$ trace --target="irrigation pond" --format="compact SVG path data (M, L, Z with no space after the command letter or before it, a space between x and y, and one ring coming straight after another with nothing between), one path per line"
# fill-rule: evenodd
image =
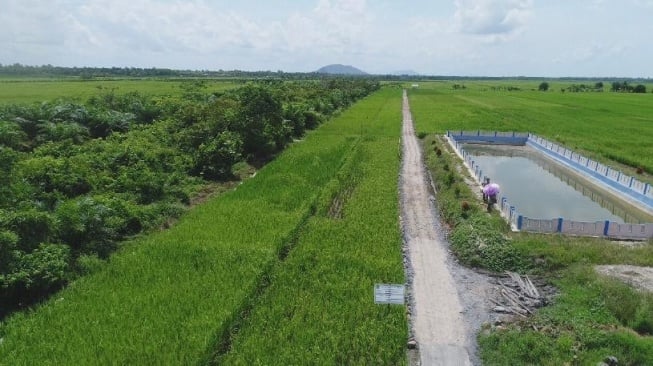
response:
M555 162L528 146L489 145L481 144L466 144L462 147L482 170L482 174L501 186L500 196L506 196L511 203L518 207L521 214L527 217L538 218L555 218L562 217L570 220L590 222L607 220L620 223L653 223L653 216L639 210L603 188L593 184L576 172Z

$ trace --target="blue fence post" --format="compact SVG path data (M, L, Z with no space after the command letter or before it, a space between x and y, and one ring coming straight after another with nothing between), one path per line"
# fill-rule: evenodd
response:
M586 165L586 167L588 167L590 162L590 160L591 159L587 158Z
M447 137L450 137L450 132L451 131L447 130Z
M477 136L480 136L480 130L477 130Z
M607 220L605 222L603 233L604 236L608 236L609 229L610 223L610 222L611 221Z
M646 183L644 187L643 194L643 195L647 195L648 191L650 187L650 184L648 183Z
M621 177L621 173L622 172L618 171L617 180L616 178L617 182L619 182Z
M515 137L515 133L513 130L512 135L513 139Z
M557 228L557 232L561 233L562 231L563 222L563 218L561 217L559 218L558 219Z
M606 166L606 171L605 175L608 176L609 174L610 168Z
M497 135L497 131L494 132L494 137L498 136Z
M634 177L631 177L629 185L629 188L633 188L632 187L634 181Z
M520 232L521 231L523 222L523 216L521 215L519 215L517 221L517 228Z

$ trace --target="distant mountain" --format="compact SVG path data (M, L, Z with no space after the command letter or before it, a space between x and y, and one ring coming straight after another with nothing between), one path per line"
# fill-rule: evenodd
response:
M332 64L323 67L317 70L316 73L330 74L341 75L369 75L363 71L352 66L339 64Z

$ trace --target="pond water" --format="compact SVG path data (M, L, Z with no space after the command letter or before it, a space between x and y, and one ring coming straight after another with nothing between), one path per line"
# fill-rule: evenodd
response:
M463 146L485 175L502 188L499 197L507 197L508 201L517 208L518 213L526 217L540 219L564 218L570 220L591 222L608 220L620 223L638 223L653 222L653 217L641 211L607 191L594 185L574 171L555 162L527 146L507 146L467 144Z

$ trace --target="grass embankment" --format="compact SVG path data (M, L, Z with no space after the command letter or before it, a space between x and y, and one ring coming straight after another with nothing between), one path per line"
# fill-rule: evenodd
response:
M132 92L136 92L147 95L182 95L181 83L193 81L186 81L179 79L172 79L168 80L151 78L137 79L85 80L77 80L55 79L48 80L40 79L18 78L16 79L0 79L0 104L23 103L30 103L61 98L82 101L97 95L101 92L113 92L122 94ZM236 83L229 81L208 81L206 85L206 92L216 92L235 87Z
M558 288L559 294L549 306L541 309L529 319L500 328L488 328L479 335L482 361L487 365L521 365L526 364L549 365L594 365L611 355L617 357L619 364L634 365L653 364L653 295L636 291L624 284L598 275L592 268L597 264L627 264L653 266L653 244L649 243L638 247L626 247L603 239L566 237L555 235L541 235L509 232L506 224L496 214L488 215L469 189L456 167L460 164L457 158L447 152L446 147L436 136L430 135L423 140L427 162L435 180L439 208L452 230L450 237L452 248L460 260L466 264L496 271L510 270L541 276ZM421 131L442 131L447 128L471 129L462 112L466 108L473 112L475 107L465 104L439 110L428 104L435 100L440 107L455 96L448 92L441 92L443 101L433 94L427 92L428 98L419 98L411 91L411 104L415 120ZM486 122L481 129L509 129L514 128L497 122L494 126ZM556 123L552 120L545 126L537 127L545 130L554 130ZM449 127L441 128L443 122L434 125L433 119L441 121L450 120ZM488 98L500 101L500 97L491 93ZM456 125L453 118L460 118L460 124ZM583 141L590 147L593 142ZM575 129L564 126L569 132Z
M214 361L226 355L225 362L238 362L240 356L249 359L279 356L269 361L325 359L339 355L346 360L387 360L391 363L402 362L405 321L402 308L391 309L375 306L372 301L372 284L377 281L403 282L397 218L396 181L398 162L387 160L392 151L397 159L398 114L379 113L386 104L399 108L399 91L387 90L367 98L291 147L241 186L190 211L171 229L134 241L113 256L106 266L74 283L32 312L15 314L0 325L0 364L22 365L43 364L196 364ZM335 220L312 215L325 205L325 186L332 193L341 191L350 182L358 181L343 208L343 218ZM348 166L357 179L334 182L342 168ZM369 159L355 169L350 155L355 153ZM266 340L255 334L266 328ZM305 343L294 343L288 335L301 339ZM383 178L375 168L387 170ZM250 349L249 342L254 342L260 348ZM311 341L312 334L321 336Z
M419 89L410 90L412 107L416 116L416 131L427 133L443 133L447 130L486 130L531 132L564 145L578 152L586 154L592 158L622 170L630 175L635 175L636 167L642 167L649 175L653 174L653 93L637 94L606 92L599 93L593 92L573 93L556 91L542 92L529 90L528 84L517 82L513 84L522 87L522 91L492 91L487 84L472 84L465 90L454 90L451 83L421 83Z

